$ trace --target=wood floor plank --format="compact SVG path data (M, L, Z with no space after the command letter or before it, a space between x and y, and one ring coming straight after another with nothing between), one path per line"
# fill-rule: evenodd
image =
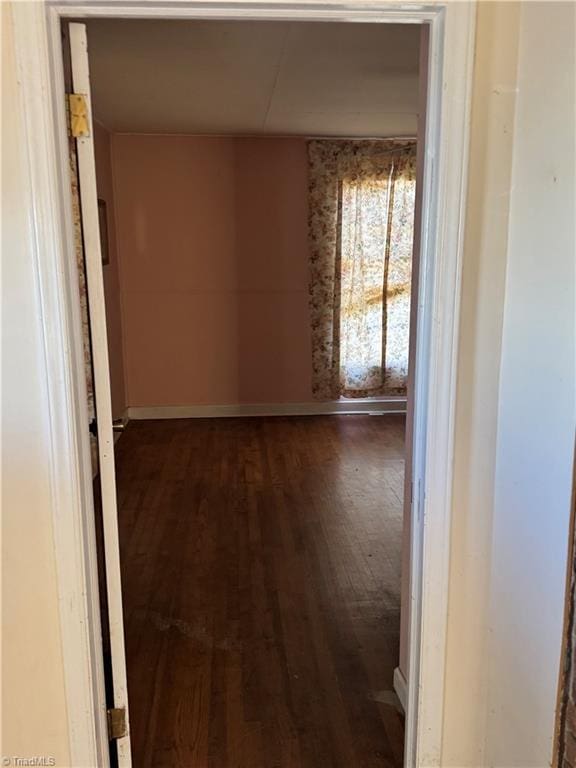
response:
M385 704L374 694L392 689L393 670L398 663L404 432L404 418L398 414L383 416L331 416L130 422L117 446L117 479L132 745L136 768L399 768L402 763L403 719L393 705Z

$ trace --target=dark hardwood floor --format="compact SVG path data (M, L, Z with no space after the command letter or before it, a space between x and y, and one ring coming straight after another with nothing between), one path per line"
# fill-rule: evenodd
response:
M395 416L298 417L131 422L117 446L117 474L132 744L135 768L312 768L399 767L402 763L403 720L393 705L386 703L398 657L400 568L402 513L404 418Z

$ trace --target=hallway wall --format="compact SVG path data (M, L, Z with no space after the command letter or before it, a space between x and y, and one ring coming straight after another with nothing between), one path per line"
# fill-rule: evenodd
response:
M446 685L442 763L446 768L541 768L552 761L564 608L575 419L574 313L574 4L561 2L480 2L478 9L458 371ZM534 407L547 383L555 393L543 411Z
M128 406L303 402L311 401L311 356L308 305L307 184L307 155L305 139L238 138L114 134L112 145L125 358L126 396Z
M502 327L508 243L508 228L515 111L520 2L483 2L478 5L466 217L463 263L454 456L454 473L448 631L444 720L443 765L447 768L477 768L485 765L485 714L487 692L486 659L486 632L492 538L492 520Z
M575 154L575 4L566 2L526 3L522 7L519 46L518 89L512 176L513 197L510 208L509 244L500 379L488 646L488 720L486 765L520 768L540 768L551 763L553 747L564 616L576 420L576 239L573 214L576 207ZM546 383L554 392L542 413L536 413L533 406Z
M47 359L33 242L36 235L29 212L32 203L29 166L22 112L21 76L15 57L12 13L13 3L2 3L0 10L1 25L2 99L2 420L2 519L2 678L1 755L6 756L44 755L53 758L57 766L70 766L69 732L58 593L58 571L55 555L52 521L56 496L51 452L56 444L48 415L51 404L47 387Z

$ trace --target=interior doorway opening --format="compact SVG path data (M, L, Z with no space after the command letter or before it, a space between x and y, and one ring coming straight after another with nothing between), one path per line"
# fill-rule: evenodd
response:
M416 192L421 31L417 27L288 23L96 21L72 33L72 81L75 51L88 43L93 112L94 164L105 307L87 285L85 348L88 393L98 375L94 348L103 342L92 326L99 311L107 331L112 417L124 427L116 451L117 508L128 680L131 748L138 765L263 765L271 754L276 765L362 764L402 765L405 696L400 657L400 616L404 516L405 417L408 391ZM162 98L162 78L173 83L188 61L201 71L189 86L196 100L171 111ZM79 181L77 238L81 293L87 264L82 158L71 144L72 182ZM177 49L165 72L148 82L145 60L157 67L167 44ZM348 81L343 89L335 62L345 52ZM317 81L306 89L302 76L318 68ZM406 136L387 137L400 118ZM98 386L95 405L89 397L88 410L100 419ZM376 84L363 74L370 64L379 72ZM322 93L332 111L312 106ZM123 72L120 84L108 76L112 70ZM113 673L108 698L115 700ZM245 106L251 94L259 108ZM396 113L399 102L412 112Z
M386 6L363 8L327 6L322 8L230 5L205 7L191 3L176 8L164 3L155 8L137 3L129 7L112 7L104 12L111 17L151 18L327 21L419 24L430 30L426 103L427 127L421 166L422 219L418 289L418 327L414 389L416 393L412 451L412 510L410 537L410 633L407 689L406 764L429 764L440 759L446 634L446 592L449 543L451 456L454 424L453 401L455 382L454 346L457 330L462 218L466 172L474 23L473 6L425 4L417 9L392 10ZM60 583L61 600L71 600L79 623L63 622L64 643L84 660L82 677L69 657L64 658L69 702L82 701L88 720L72 707L73 734L72 753L80 760L107 762L106 726L95 575L92 500L88 495L89 451L84 374L81 361L82 336L78 305L70 199L70 180L64 104L64 78L61 57L60 21L69 17L102 18L103 8L87 1L80 7L49 7L45 13L18 13L42 29L48 20L48 48L32 48L21 41L27 65L54 97L34 103L52 129L33 157L33 168L46 170L46 184L33 185L43 215L35 215L36 225L47 237L37 241L39 257L54 265L54 271L41 270L40 281L49 290L59 286L66 315L55 314L55 307L43 292L43 310L68 346L53 348L54 362L60 372L50 385L58 392L62 376L71 381L73 389L60 392L68 408L53 413L58 427L70 430L70 454L59 454L58 466L70 481L68 517L54 519L58 551L70 561L71 576ZM100 443L100 474L103 459L110 473L111 427L104 425L109 432ZM91 223L87 247L101 261L97 230ZM49 237L55 233L68 259L62 262ZM80 138L76 144L88 158L94 147ZM83 538L71 541L68 525L79 526ZM91 221L97 221L96 193L90 201ZM115 700L126 693L115 685ZM25 110L27 122L32 119L30 108ZM114 514L112 529L118 525Z

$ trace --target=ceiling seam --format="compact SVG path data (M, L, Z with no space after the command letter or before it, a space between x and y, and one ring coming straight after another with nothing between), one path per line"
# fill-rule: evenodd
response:
M278 83L283 66L285 62L286 52L288 40L292 29L292 24L288 24L284 37L282 45L281 53L279 58L274 80L271 91L261 130L265 131Z

